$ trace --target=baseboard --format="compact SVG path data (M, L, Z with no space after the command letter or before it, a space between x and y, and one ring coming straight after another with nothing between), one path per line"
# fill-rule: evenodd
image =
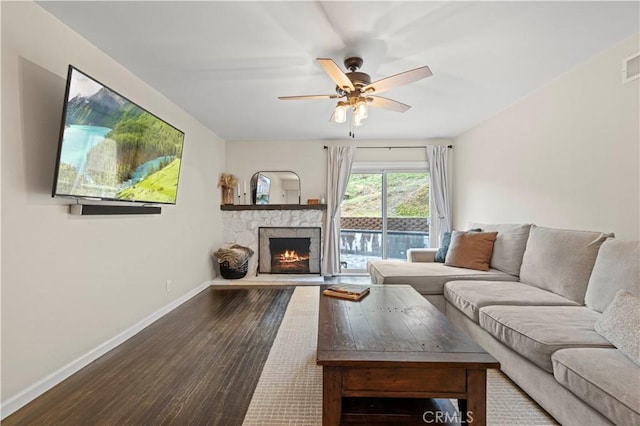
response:
M206 281L182 296L161 308L129 328L66 365L48 376L37 382L0 404L0 420L4 420L8 416L64 380L133 336L155 321L173 310L210 286L210 282Z

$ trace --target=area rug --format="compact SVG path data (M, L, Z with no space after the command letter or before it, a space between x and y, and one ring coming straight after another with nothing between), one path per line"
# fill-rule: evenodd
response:
M322 413L322 368L315 364L316 352L318 310L318 287L296 287L287 309L251 401L243 423L244 426L273 425L312 426L321 425ZM556 425L557 423L522 391L497 370L488 370L487 383L487 425Z

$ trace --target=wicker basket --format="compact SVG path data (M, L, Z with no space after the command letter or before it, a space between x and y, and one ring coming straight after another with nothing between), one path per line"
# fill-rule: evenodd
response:
M248 259L240 267L233 269L229 267L229 262L225 261L219 263L221 276L226 279L239 279L245 277L247 273L248 269Z

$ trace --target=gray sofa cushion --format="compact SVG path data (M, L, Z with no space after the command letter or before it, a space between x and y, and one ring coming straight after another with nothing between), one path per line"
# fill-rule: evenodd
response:
M409 284L421 294L434 294L443 295L443 286L447 281L458 280L480 280L503 281L513 281L515 277L497 270L481 271L447 266L441 263L414 263L390 260L376 260L367 262L367 269L374 284Z
M554 376L558 382L589 405L597 410L615 424L622 425L640 425L640 369L617 349L593 348L561 349L552 355L553 369Z
M585 296L585 302L587 306L599 312L603 312L612 301L618 290L625 290L640 297L640 241L622 241L614 239L607 239L600 247L589 281Z
M600 245L611 235L596 232L553 229L532 225L524 256L520 274L521 281L553 292L583 305L587 286Z
M445 298L453 305L476 323L479 323L479 311L481 307L497 305L523 305L546 306L578 306L577 303L551 292L519 282L489 281L450 281L445 284L444 291Z
M553 373L551 355L559 349L575 347L614 347L594 330L594 325L601 314L584 307L572 306L488 306L480 309L479 322L480 326L507 346L549 373Z
M467 228L478 228L485 232L498 232L498 236L494 243L493 251L490 263L490 267L512 275L519 276L524 253L529 235L531 224L492 224L470 223Z

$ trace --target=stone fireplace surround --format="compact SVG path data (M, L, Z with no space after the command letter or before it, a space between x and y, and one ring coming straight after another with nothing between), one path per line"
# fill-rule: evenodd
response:
M251 277L257 274L259 243L258 231L260 227L320 227L323 239L325 234L323 222L325 212L321 209L288 209L284 207L280 209L268 209L226 210L222 210L223 232L223 244L238 244L249 247L254 250L255 254L249 260L247 277Z

